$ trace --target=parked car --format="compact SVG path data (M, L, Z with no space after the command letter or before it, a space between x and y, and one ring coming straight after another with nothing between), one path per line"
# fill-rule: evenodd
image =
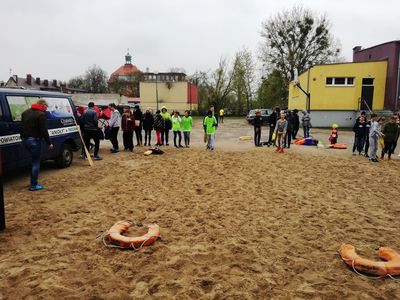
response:
M69 95L60 93L47 92L35 90L28 90L0 88L0 139L1 163L3 171L6 171L27 166L31 164L31 157L29 153L22 144L20 136L21 126L21 114L40 98L46 100L49 106L46 112L48 129L51 141L55 147L50 151L43 140L41 156L42 160L54 160L60 169L70 166L73 160L73 151L78 151L81 147L81 143L77 127L73 116L77 117L75 107Z
M272 110L268 109L260 109L261 115L263 119L263 123L265 126L268 122L269 116L272 112ZM246 119L250 124L254 120L256 112L255 108L254 110L250 110L246 117Z

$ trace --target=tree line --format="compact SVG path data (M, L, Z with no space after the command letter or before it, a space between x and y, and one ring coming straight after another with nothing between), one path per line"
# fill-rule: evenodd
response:
M301 74L313 65L340 61L340 44L331 33L331 25L326 15L319 15L301 6L295 6L289 10L284 10L272 16L262 23L260 35L261 39L258 51L254 55L249 49L244 48L236 52L233 58L221 57L215 70L207 71L198 71L188 77L190 81L197 84L199 88L199 112L204 112L212 105L225 108L229 112L236 114L244 114L252 108L271 108L275 106L287 107L289 82L295 78L296 74ZM91 66L84 75L73 78L68 82L71 87L82 88L94 93L102 93L112 91L121 92L128 88L134 92L136 87L128 87L129 83L116 81L112 85L108 85L106 72L97 66ZM142 74L131 74L140 79Z

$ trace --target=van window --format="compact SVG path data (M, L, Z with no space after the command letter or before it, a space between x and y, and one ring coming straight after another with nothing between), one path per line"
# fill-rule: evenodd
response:
M48 103L47 114L47 118L52 119L72 117L72 108L68 99L69 98L58 98L42 97L40 98L44 100ZM24 96L7 96L7 100L10 108L12 119L15 123L21 121L21 116L24 111L30 108L32 104L37 102L40 97Z
M47 118L50 119L65 118L72 117L73 113L73 111L68 98L58 98L42 97L41 99L45 100L48 104L47 113Z
M24 96L7 96L7 101L9 105L11 113L12 119L12 121L17 122L21 121L21 116L23 112L29 108L34 103L36 103L39 98L40 97Z

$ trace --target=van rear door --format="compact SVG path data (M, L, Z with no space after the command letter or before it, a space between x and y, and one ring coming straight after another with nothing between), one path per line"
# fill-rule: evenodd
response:
M13 97L11 96L0 95L1 106L0 137L0 144L2 151L3 166L5 170L14 169L26 165L26 160L31 158L30 157L27 152L22 145L20 137L20 123L13 120L12 113L15 108L14 106L8 104L8 97ZM15 99L13 100L17 101L20 99ZM26 152L25 155L22 153Z

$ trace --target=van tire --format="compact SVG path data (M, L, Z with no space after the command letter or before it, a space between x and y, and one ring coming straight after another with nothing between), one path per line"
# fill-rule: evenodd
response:
M72 149L70 144L64 143L61 148L60 154L55 160L56 163L59 168L65 168L70 166L72 162L73 158L73 154Z

